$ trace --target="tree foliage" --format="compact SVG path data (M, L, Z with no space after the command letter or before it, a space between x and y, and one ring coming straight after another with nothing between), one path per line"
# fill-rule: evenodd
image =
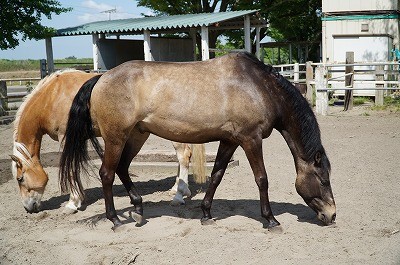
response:
M41 39L50 36L54 34L55 29L41 25L42 16L44 16L51 20L52 14L59 14L70 11L72 8L63 8L58 1L50 0L1 0L0 17L0 49L4 50L7 49L14 48L19 45L19 40L18 35L20 34L23 41L27 39Z
M139 6L143 6L153 10L156 15L171 15L182 14L231 11L240 10L259 10L260 16L270 23L268 29L262 29L260 33L262 38L268 35L278 41L318 41L321 37L321 20L317 16L316 11L322 7L322 0L224 0L165 0L137 0ZM243 31L238 30L234 31L218 32L210 34L210 46L214 47L218 36L222 34L226 36L231 44L238 48L243 48ZM252 37L255 38L255 32L252 32ZM310 46L311 50L317 48Z

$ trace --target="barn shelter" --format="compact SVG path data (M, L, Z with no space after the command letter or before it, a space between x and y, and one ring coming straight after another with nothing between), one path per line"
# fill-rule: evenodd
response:
M257 10L243 10L226 12L192 14L168 16L149 17L115 20L99 21L68 28L58 29L54 37L64 37L82 35L92 35L94 70L108 70L126 61L136 59L150 61L189 61L196 60L196 35L201 45L201 56L202 60L210 59L210 53L217 50L209 48L209 32L219 30L231 30L244 29L245 51L251 52L252 47L251 30L256 29L256 54L260 55L260 29L267 26L267 22L260 17ZM52 38L46 38L46 51L48 71L53 73L54 69ZM142 35L144 40L123 39L123 37ZM179 37L167 37L177 33L187 33L185 38Z

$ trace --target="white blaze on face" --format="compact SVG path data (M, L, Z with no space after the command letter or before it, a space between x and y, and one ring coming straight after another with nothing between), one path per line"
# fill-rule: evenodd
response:
M17 166L15 161L13 159L12 161L11 168L14 179L15 178L17 177ZM14 142L13 151L13 155L16 156L17 156L17 151L15 143Z

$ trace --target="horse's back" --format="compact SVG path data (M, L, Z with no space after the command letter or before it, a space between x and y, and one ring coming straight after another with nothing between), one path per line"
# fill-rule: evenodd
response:
M57 140L58 135L63 135L65 131L69 112L74 98L82 84L94 75L93 73L87 73L80 71L70 71L57 74L52 79L47 82L40 93L33 109L39 113L41 122L42 129L53 138Z

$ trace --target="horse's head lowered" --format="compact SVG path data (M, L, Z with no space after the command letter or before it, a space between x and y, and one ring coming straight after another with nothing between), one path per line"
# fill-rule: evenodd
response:
M298 193L311 208L316 212L318 217L324 224L329 225L335 222L336 216L336 207L330 183L330 163L324 151L317 151L313 159L309 162L298 163L297 176L295 185Z
M41 165L37 159L32 158L32 156L24 144L19 143L15 142L14 145L13 155L11 157L13 161L12 166L12 171L14 176L18 182L19 187L23 205L27 212L31 213L36 212L40 210L41 199L46 185L48 180L48 176Z

